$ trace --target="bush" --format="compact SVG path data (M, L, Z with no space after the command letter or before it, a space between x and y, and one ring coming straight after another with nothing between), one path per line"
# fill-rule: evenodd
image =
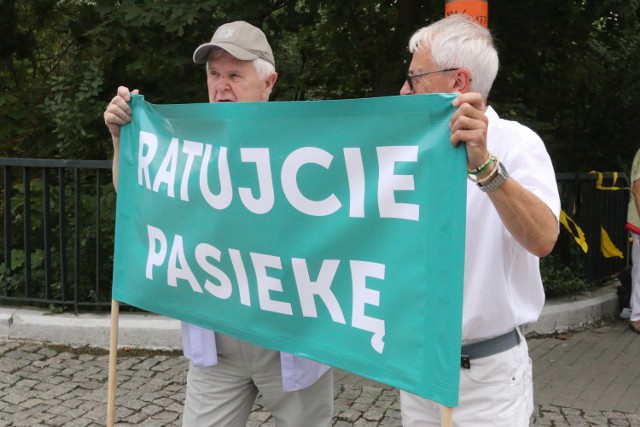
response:
M576 257L572 257L570 265L563 265L559 258L552 254L540 260L540 270L545 291L547 298L571 295L588 291L593 289L595 285L589 282L582 277L582 273L584 270L582 262Z

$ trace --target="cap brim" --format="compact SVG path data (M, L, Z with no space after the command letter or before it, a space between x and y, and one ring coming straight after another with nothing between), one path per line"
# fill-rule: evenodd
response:
M233 56L241 60L252 60L256 59L260 56L231 44L229 44L220 42L218 43L209 43L199 46L195 51L193 55L193 61L198 64L202 64L206 63L212 49L216 48L220 48L226 51Z

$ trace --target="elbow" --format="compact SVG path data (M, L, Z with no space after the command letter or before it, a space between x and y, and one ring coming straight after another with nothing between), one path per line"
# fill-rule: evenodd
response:
M553 243L547 244L541 244L534 248L533 247L532 253L538 257L541 258L545 257L551 253L555 245L555 240Z
M554 227L554 231L546 233L540 236L530 249L530 252L537 256L541 258L546 256L550 254L555 246L558 237L559 231L557 227Z

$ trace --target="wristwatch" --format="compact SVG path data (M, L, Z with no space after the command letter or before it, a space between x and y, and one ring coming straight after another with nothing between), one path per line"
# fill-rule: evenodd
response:
M509 176L508 172L503 164L499 161L497 168L497 173L495 177L486 185L477 184L480 189L484 192L489 193L496 190L502 186Z

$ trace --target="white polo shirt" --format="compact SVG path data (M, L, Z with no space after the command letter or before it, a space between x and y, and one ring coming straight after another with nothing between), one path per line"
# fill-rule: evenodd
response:
M463 307L463 323L462 334L463 342L496 336L507 332L517 326L533 322L538 319L544 304L545 296L539 270L539 258L526 250L513 238L502 222L488 195L480 190L474 183L467 182L467 210ZM550 158L542 141L532 130L516 122L500 119L492 108L488 107L486 114L489 120L487 142L489 151L503 163L512 178L547 204L557 219L560 214L560 202L554 170Z

